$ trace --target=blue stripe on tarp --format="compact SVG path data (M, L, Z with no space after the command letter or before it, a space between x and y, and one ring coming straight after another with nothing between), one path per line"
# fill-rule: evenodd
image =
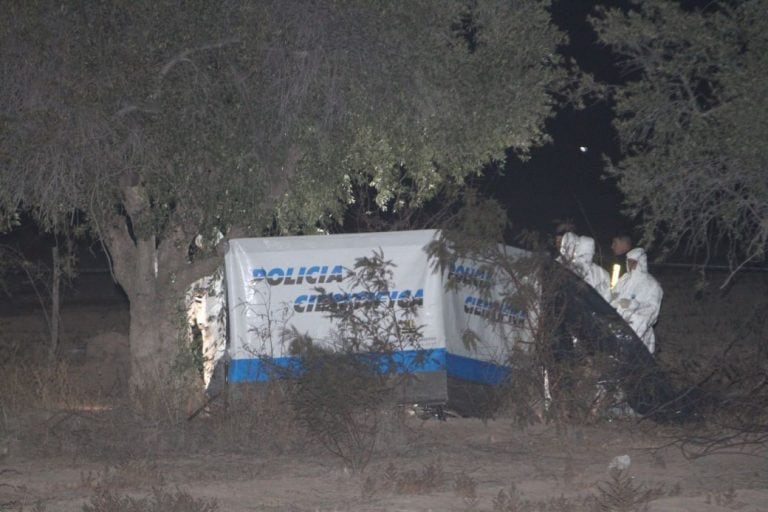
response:
M379 372L384 373L395 373L399 374L408 372L412 373L423 372L429 372L445 370L446 351L443 347L439 349L407 350L394 352L390 355L380 354L368 354L374 358L371 362L375 364Z
M510 373L509 367L453 354L447 352L446 363L446 368L448 376L458 378L467 381L484 384L495 385L503 384L509 379Z
M298 374L299 366L299 358L295 357L283 357L279 358L263 358L239 359L231 360L229 364L228 381L233 383L238 382L266 382L278 378L283 378L292 375Z
M448 353L444 348L436 349L398 351L388 355L375 355L375 363L381 373L387 373L394 364L393 373L410 372L414 373L446 370L448 376L482 384L499 385L509 378L509 368L491 363ZM266 359L258 358L230 360L228 379L230 383L247 382L266 382L273 379L300 375L301 369L300 358L293 356Z
M229 382L264 382L277 378L283 378L300 375L301 369L300 358L295 356L272 358L235 359L230 361L228 376ZM434 349L397 351L390 354L375 354L372 362L380 372L387 373L391 370L395 373L402 373L409 372L413 373L445 370L445 348Z

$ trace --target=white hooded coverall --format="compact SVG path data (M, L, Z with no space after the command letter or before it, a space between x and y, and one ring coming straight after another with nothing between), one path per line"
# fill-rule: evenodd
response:
M652 327L657 321L663 294L661 286L648 272L647 256L643 248L634 248L626 254L627 260L637 261L637 267L622 276L613 290L611 304L632 328L651 353L655 353L655 335Z
M595 241L591 237L583 236L579 236L572 233L565 233L563 236L560 249L561 254L557 260L573 271L597 291L607 303L611 300L610 277L607 271L593 262L595 251Z

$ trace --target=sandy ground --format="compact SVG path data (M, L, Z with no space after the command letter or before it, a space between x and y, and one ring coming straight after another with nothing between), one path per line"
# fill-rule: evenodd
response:
M408 441L401 446L384 447L362 474L351 474L337 458L317 455L261 456L215 453L185 457L137 459L106 463L67 458L37 459L16 455L0 461L0 503L13 501L29 505L40 501L48 511L80 511L101 483L116 492L136 496L148 495L154 485L173 491L178 489L200 498L215 499L221 511L400 511L531 510L523 507L526 500L538 506L532 510L564 511L595 510L591 496L605 497L611 481L609 466L616 456L629 455L631 462L627 472L635 489L651 491L648 511L719 511L723 510L768 511L768 463L764 458L726 453L687 461L676 447L660 448L667 440L663 429L613 423L572 429L559 433L552 427L538 426L523 430L502 419L485 423L474 419L451 418L445 422L413 418L407 423ZM517 495L518 507L501 508L498 494ZM437 478L424 478L430 466Z

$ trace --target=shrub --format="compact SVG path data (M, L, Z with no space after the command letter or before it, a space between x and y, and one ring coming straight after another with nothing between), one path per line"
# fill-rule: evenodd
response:
M663 492L659 489L646 489L643 485L635 484L631 476L625 471L612 470L610 480L598 485L598 493L593 495L591 508L596 512L642 512L648 509L648 504L654 499L659 497Z
M362 471L370 460L374 451L390 390L386 385L383 378L369 362L355 354L336 353L312 346L306 346L302 351L302 374L293 388L291 399L292 406L298 420L329 452L338 457L353 471Z
M399 383L407 381L410 370L397 357L398 351L421 348L422 329L414 321L418 304L417 300L399 301L396 306L377 300L351 301L342 299L337 302L334 296L319 288L319 292L326 298L329 317L335 324L335 332L321 346L312 339L295 331L290 333L292 354L301 357L299 374L291 393L291 401L296 418L326 449L339 458L353 471L362 471L371 459L378 440L384 418L395 413L394 393ZM374 252L372 256L357 259L354 269L349 270L344 282L352 291L348 296L367 297L388 297L393 283L392 262L385 259L382 252Z
M154 487L151 495L141 498L137 498L126 495L119 495L106 488L99 488L89 502L82 507L83 512L215 512L219 510L217 503L213 500L196 499L186 492L179 490L168 492Z

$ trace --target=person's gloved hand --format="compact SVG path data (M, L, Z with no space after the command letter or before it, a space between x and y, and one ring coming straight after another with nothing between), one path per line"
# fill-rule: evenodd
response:
M628 298L623 298L619 300L618 303L620 307L625 309L629 307L631 303L631 300Z

